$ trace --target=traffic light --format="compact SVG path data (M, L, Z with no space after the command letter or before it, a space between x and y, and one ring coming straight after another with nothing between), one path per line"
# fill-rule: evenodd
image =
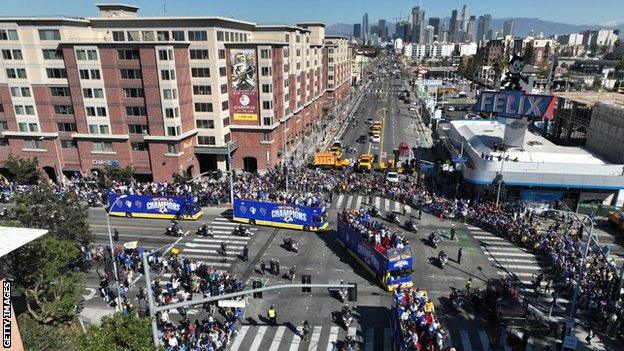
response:
M262 286L261 282L257 280L254 280L252 283L252 288L255 289L261 288ZM253 294L253 298L262 298L262 292L254 292Z
M351 285L353 285L353 287L349 287L347 293L348 291L348 301L352 302L356 302L357 300L357 284L353 283L348 283Z
M302 275L302 284L311 284L311 276L309 275ZM302 287L302 292L311 292L311 288L309 287Z

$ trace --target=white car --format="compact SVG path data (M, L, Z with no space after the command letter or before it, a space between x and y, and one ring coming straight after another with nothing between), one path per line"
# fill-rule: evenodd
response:
M368 118L365 123L368 124L372 124L374 120L372 119L374 118Z
M371 138L371 142L374 143L379 143L381 139L380 136L375 134Z
M397 172L388 172L386 176L386 180L389 182L395 183L399 182L399 176Z
M412 106L412 107L409 108L410 111L416 111L416 108Z

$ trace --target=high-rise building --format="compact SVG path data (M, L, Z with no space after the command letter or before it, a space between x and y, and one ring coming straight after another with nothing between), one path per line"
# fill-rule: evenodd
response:
M410 24L404 21L400 21L396 23L395 27L396 37L402 39L403 42L407 42L408 40Z
M434 41L434 27L430 25L427 25L425 29L424 36L424 44L428 45L433 43Z
M457 34L460 28L457 28L458 16L458 12L456 9L452 11L448 29L449 35L449 40L454 42L456 39Z
M488 40L492 38L488 37L488 35L490 29L491 20L491 16L490 14L486 14L486 15L479 16L476 34L476 39L477 41Z
M467 32L467 28L469 19L469 13L467 5L463 5L461 17L461 30L465 32Z
M363 16L362 25L362 35L363 37L369 34L369 22L368 15L366 12Z
M440 25L441 19L438 17L430 17L428 21L428 24L434 27L434 35L439 35Z
M420 9L421 8L417 6L412 9L412 26L411 41L414 43L422 44L424 40L425 24L425 11Z
M466 32L466 36L464 39L464 41L472 42L475 41L476 35L476 20L475 16L471 16L468 22L468 24Z
M503 36L505 37L509 36L513 37L514 35L514 19L509 19L504 22L503 31Z
M384 40L386 39L387 31L386 20L382 19L379 19L378 22L378 34L381 39Z
M5 75L5 60L0 78L0 120L6 122L0 137L0 166L5 163L9 155L38 159L40 167L53 178L60 180L62 173L69 177L76 171L88 171L108 165L123 167L132 165L138 177L146 180L171 181L173 172L183 171L194 177L203 172L231 169L244 169L252 172L268 170L285 158L320 119L324 108L343 99L349 89L352 72L351 55L346 38L326 35L323 23L298 23L294 25L258 25L248 21L198 14L182 17L140 17L136 6L116 4L99 4L100 17L6 17L0 18L0 44L20 53L19 59L10 62L13 74ZM11 98L10 87L19 86L20 98Z
M357 38L360 38L361 36L361 23L355 23L353 26L353 36Z
M446 22L443 20L441 20L437 37L437 41L441 43L447 42L448 40L448 34Z

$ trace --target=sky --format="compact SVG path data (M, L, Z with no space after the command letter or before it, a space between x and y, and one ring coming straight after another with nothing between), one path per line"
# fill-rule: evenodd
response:
M450 17L451 10L457 8L461 14L462 4L467 4L471 15L490 13L494 18L515 17L531 17L571 24L605 24L624 21L624 0L471 0L461 1L439 0L258 0L100 0L0 0L2 4L1 16L39 16L58 15L92 17L97 16L97 11L92 3L124 3L136 5L141 7L139 14L143 16L162 16L166 7L166 15L215 15L231 17L258 23L293 23L299 21L320 21L327 24L342 23L357 23L361 21L363 13L368 11L370 24L381 18L393 23L397 17L406 17L411 8L420 4L426 10L426 17Z

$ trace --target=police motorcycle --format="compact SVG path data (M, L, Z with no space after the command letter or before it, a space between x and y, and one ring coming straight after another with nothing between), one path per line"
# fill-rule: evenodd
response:
M90 194L88 198L87 201L89 207L98 207L102 206L102 203L98 196L94 194Z
M283 244L284 248L288 251L294 251L292 252L298 253L298 242L291 237L287 237L283 239Z
M438 255L438 261L439 263L441 268L443 268L448 261L448 257L445 251L441 250Z
M450 294L449 300L450 299L452 303L452 304L455 309L459 309L463 307L464 303L464 297L460 291L456 289L453 289Z
M179 226L177 222L178 221L173 220L171 225L166 230L165 235L180 237L183 236L183 232L181 228Z
M418 232L417 224L416 223L412 218L409 218L405 220L404 224L404 228L408 231L410 231L416 233Z
M440 239L438 235L434 232L431 232L428 238L431 246L435 249L437 249Z
M243 227L242 225L238 225L233 231L233 235L246 237L250 237L251 235L251 231L247 228Z
M400 224L400 220L398 214L394 212L389 212L387 216L387 221L398 225Z
M378 217L380 216L380 212L376 205L372 205L368 210L368 214L373 217Z
M348 328L353 321L353 314L348 304L342 308L341 315L343 324L345 327L345 329L349 329Z
M342 303L344 303L346 300L348 291L346 287L341 287L338 291L339 298ZM345 283L344 282L342 279L340 282L341 285Z
M204 222L202 222L202 225L197 229L196 234L205 237L213 237L214 235L212 229L212 227L206 226L208 225Z
M354 337L351 335L347 335L344 340L341 344L339 349L337 350L344 351L357 351L358 349L358 344Z

